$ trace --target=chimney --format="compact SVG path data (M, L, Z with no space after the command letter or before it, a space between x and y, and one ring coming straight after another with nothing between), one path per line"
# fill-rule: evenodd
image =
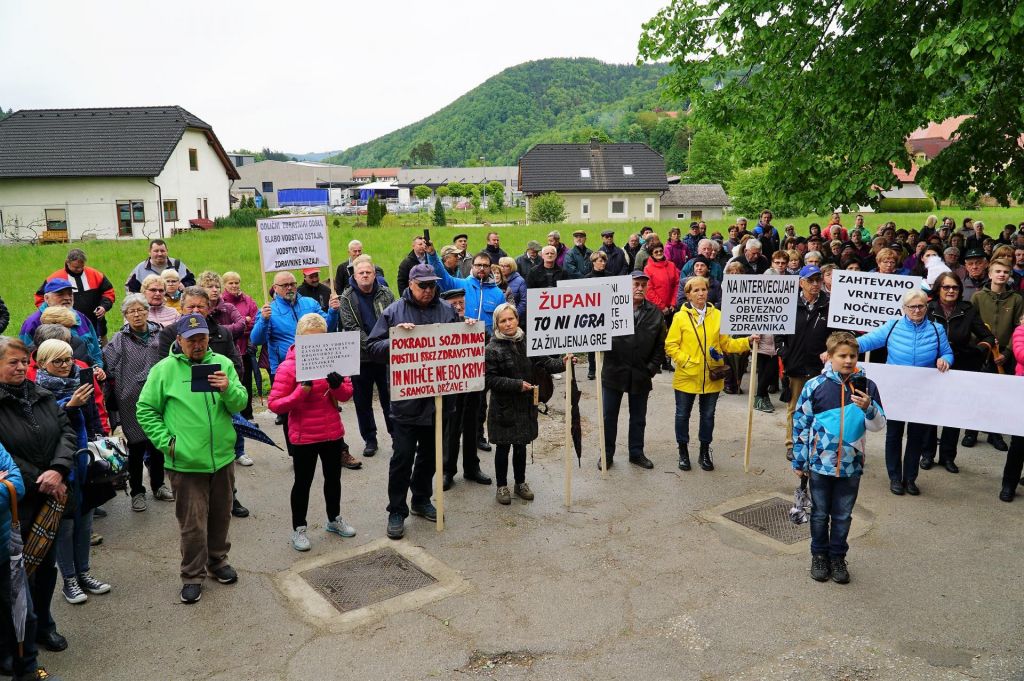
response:
M596 137L592 137L590 141L590 147L592 151L597 151L600 147L600 140Z

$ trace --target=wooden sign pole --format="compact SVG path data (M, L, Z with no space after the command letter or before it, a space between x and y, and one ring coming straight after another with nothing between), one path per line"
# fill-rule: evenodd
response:
M572 495L572 467L571 463L572 453L571 415L572 409L571 399L573 376L573 362L571 356L566 364L565 378L566 382L565 395L565 432L564 455L565 479L565 504L567 508L571 507Z
M444 528L444 501L443 478L443 415L442 396L438 395L434 397L435 415L435 495L437 516L436 527L437 532L442 532ZM474 397L477 393L471 393Z
M753 409L757 383L757 359L758 345L757 341L751 341L751 369L749 386L748 391L748 410L747 427L745 439L744 454L744 471L749 473L750 456L752 436ZM739 380L737 380L737 387L739 387Z
M599 442L601 458L601 470L603 478L607 478L608 464L605 437L604 411L602 377L603 359L604 351L598 351L595 353L596 361L595 372L597 376L597 406L599 429Z

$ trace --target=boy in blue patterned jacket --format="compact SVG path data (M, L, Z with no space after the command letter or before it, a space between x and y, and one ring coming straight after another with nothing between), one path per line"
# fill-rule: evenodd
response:
M811 577L822 583L831 577L837 583L848 584L850 577L845 559L848 549L847 537L863 470L865 432L883 430L886 421L876 386L857 365L858 344L856 338L848 332L835 332L827 338L826 349L831 365L824 373L807 381L798 399L793 422L794 455L792 465L797 477L808 476L812 503L810 523L812 560Z

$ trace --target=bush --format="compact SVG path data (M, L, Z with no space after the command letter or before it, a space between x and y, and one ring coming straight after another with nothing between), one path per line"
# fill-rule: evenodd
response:
M879 203L878 212L907 213L921 213L933 211L935 208L935 204L933 200L929 198L882 198Z
M257 219L269 217L286 213L286 211L280 211L264 208L239 208L231 211L230 216L216 218L214 222L216 227L255 227Z
M432 218L432 224L435 226L444 226L447 224L445 212L440 197L438 197L435 202Z
M565 209L565 202L563 198L555 192L550 192L532 198L529 202L529 218L532 222L551 223L563 222L567 216Z

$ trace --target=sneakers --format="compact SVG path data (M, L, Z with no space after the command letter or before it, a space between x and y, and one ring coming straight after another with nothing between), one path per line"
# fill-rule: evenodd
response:
M147 505L144 492L131 496L131 509L136 512L143 512L147 510Z
M828 557L824 555L812 555L811 576L815 581L824 582L830 578L831 574L831 566Z
M222 584L233 584L237 582L238 578L237 572L229 565L225 565L213 571L213 575L218 582Z
M77 577L77 581L80 586L85 589L88 593L96 595L109 593L111 589L111 585L100 580L94 577L88 572L82 572Z
M154 498L161 501L166 501L170 502L175 500L175 496L170 487L164 484L158 488L154 494Z
M498 486L496 494L496 499L499 504L506 505L511 505L511 494L508 486Z
M536 497L526 481L522 483L515 485L514 490L515 494L524 500L531 501Z
M429 501L427 503L420 505L413 505L410 510L413 515L422 517L432 522L436 522L437 518L437 514L435 506Z
M243 454L237 458L235 462L239 465L248 467L254 465L253 459L247 454Z
M345 449L342 454L342 460L341 465L345 468L353 470L359 470L362 466L362 462L352 456L349 450Z
M201 597L202 584L184 584L181 589L180 596L181 602L187 604L193 604L199 601Z
M299 526L293 532L291 538L291 543L294 550L302 552L309 551L311 547L310 542L306 534L307 530L306 526Z
M62 590L62 594L67 602L71 604L79 604L87 601L88 597L79 584L76 577L64 578L64 584Z
M343 520L342 516L339 515L335 520L328 522L324 529L328 532L333 533L345 538L355 537L357 533L354 528Z
M387 536L392 539L401 539L404 535L404 518L400 513L394 512L389 514L387 526Z
M90 546L97 546L103 543L103 536L97 533L92 533L90 537Z
M850 582L850 576L845 558L846 557L833 557L831 560L831 564L832 580L837 583L842 584L846 584Z
M754 405L754 409L766 413L774 413L775 409L771 402L770 398L766 397L755 397Z

